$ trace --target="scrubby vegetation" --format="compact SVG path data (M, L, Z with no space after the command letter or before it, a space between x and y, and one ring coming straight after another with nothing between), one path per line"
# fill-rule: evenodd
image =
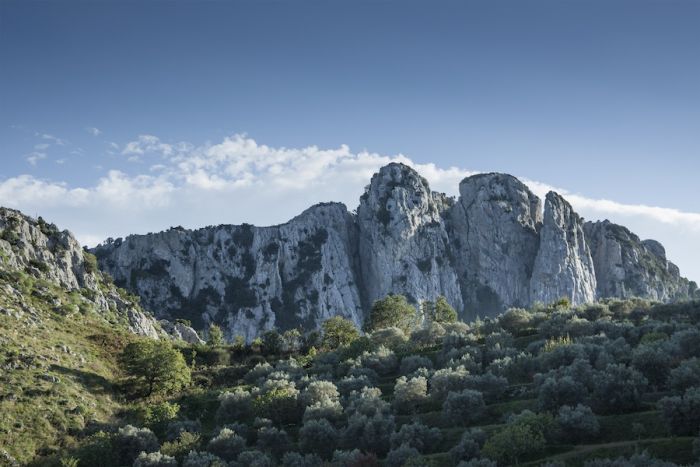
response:
M635 300L613 301L573 308L565 301L531 310L510 310L499 317L468 324L456 321L444 304L423 307L420 314L401 297L391 296L374 306L365 335L340 317L329 320L319 332L269 332L252 344L223 345L214 331L209 344L196 346L163 344L158 358L175 357L173 384L149 386L136 355L154 356L154 349L133 353L144 341L120 346L122 364L104 377L114 417L109 424L84 423L69 430L72 436L35 461L37 465L161 466L250 466L493 465L687 465L700 460L700 302L664 305Z

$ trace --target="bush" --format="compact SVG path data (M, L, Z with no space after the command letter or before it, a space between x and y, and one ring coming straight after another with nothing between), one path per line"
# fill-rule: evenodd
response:
M400 446L392 450L388 453L385 461L385 465L389 467L400 467L404 465L409 459L416 458L420 456L418 450L412 447L407 444L403 444Z
M697 435L700 427L700 388L692 388L687 390L683 396L665 397L659 401L659 407L665 420L668 425L671 432L677 435Z
M443 401L447 396L449 392L458 392L468 388L469 376L469 372L462 366L455 368L446 368L435 371L430 380L430 394L433 399L437 401Z
M361 355L361 361L363 366L373 370L382 375L386 375L395 371L399 362L393 351L386 347L381 346L372 352L366 352Z
M671 363L671 359L668 353L659 346L640 345L633 351L632 358L632 365L644 375L650 383L656 387L661 387L666 381L669 375L669 370Z
M158 451L160 447L157 439L153 432L146 428L139 428L129 425L119 429L114 443L117 457L121 464L131 465L141 452L150 453Z
M199 434L186 431L180 433L178 437L173 441L165 442L161 447L161 452L166 455L181 459L188 453L191 451L196 450L200 447L201 438Z
M326 400L326 401L316 403L307 407L304 412L303 419L304 423L307 421L317 419L325 419L330 421L333 423L339 422L343 417L343 406L337 401Z
M499 463L508 465L517 464L524 456L540 452L544 449L546 442L544 435L526 424L514 423L509 425L494 434L484 445L482 451L483 455Z
M226 462L222 459L208 452L204 452L190 451L183 461L182 467L226 467Z
M259 451L255 450L249 450L241 453L239 456L235 465L246 467L273 467L276 465L271 458L267 455Z
M641 405L641 398L648 384L646 378L637 371L620 364L608 364L604 371L599 372L592 397L595 405L602 413L622 413L631 412L638 409Z
M243 438L230 429L224 428L208 443L207 450L217 456L225 460L230 461L236 460L238 456L243 450L246 444Z
M540 410L556 412L560 407L567 405L571 406L576 405L584 401L586 397L586 388L569 376L565 376L556 380L554 377L547 378L541 385L538 394L538 406Z
M358 447L363 450L375 454L380 457L385 456L391 447L391 435L394 431L395 427L394 417L378 413L373 416L369 417L365 415L356 414L349 418L348 424L343 434L343 446L350 448Z
M468 389L458 392L450 392L443 404L443 418L448 422L460 425L470 424L476 422L483 414L485 410L485 404L481 392Z
M481 449L486 440L486 434L480 429L472 429L464 432L458 444L453 447L449 452L454 464L456 464L461 461L467 461L476 458L480 455Z
M404 375L396 380L394 388L394 405L398 411L402 413L414 411L418 405L424 402L427 398L427 379L423 376L407 379Z
M308 384L301 397L303 404L306 406L328 402L337 402L339 399L339 395L336 385L329 381L314 381Z
M164 455L159 452L155 452L149 453L141 452L134 462L133 467L177 467L178 465L177 461L172 457Z
M282 467L322 467L323 461L321 458L314 454L309 454L303 455L299 453L295 452L288 452L283 455L282 461Z
M324 459L329 460L337 446L339 438L337 430L326 420L311 420L305 423L301 428L299 432L299 445L302 451L308 453L313 453L318 455Z
M360 392L352 393L348 399L348 405L346 411L348 415L359 414L369 416L373 416L377 414L388 414L390 411L389 403L385 401L381 398L381 391L377 388L364 387Z
M371 342L374 347L383 346L393 350L401 350L405 348L408 341L408 338L404 331L396 327L391 327L387 328L384 328L373 331L369 336Z
M432 361L428 358L422 356L416 355L410 355L401 359L400 370L400 374L404 375L408 375L420 368L432 369L433 365Z
M370 332L383 328L394 327L398 327L406 333L410 331L417 319L417 314L416 309L413 305L409 304L405 297L401 295L389 295L383 299L378 300L373 304L368 321L366 324L366 330Z
M669 381L669 387L675 391L681 393L692 387L700 387L700 359L694 358L684 361L676 368L670 372Z
M373 454L364 453L357 449L349 451L342 451L336 450L333 455L333 465L336 465L340 467L377 467L380 465L377 457Z
M164 401L162 402L149 404L144 410L143 423L155 432L162 436L168 423L177 418L180 408L181 407L177 404Z
M229 423L247 419L252 416L253 408L253 402L251 394L249 392L239 388L235 388L232 392L225 392L219 396L220 405L216 413L216 418L219 423Z
M472 460L460 462L457 467L497 467L498 465L497 463L489 459L472 459Z
M288 423L295 423L300 420L302 413L298 398L299 391L295 388L293 383L283 380L281 381L267 381L263 387L263 392L254 398L253 403L254 410L257 416L269 419L277 423L287 424Z
M360 337L359 331L353 322L340 316L335 316L323 322L322 327L322 347L331 351L340 347L349 345Z
M410 424L405 424L396 432L391 435L390 439L391 447L396 448L404 444L417 449L420 453L425 454L434 451L442 440L442 432L437 428L431 428L417 421Z
M283 454L289 450L291 443L290 439L286 431L278 429L274 427L264 427L259 429L257 435L257 447L262 451L266 451L272 454L276 459L280 459Z
M598 420L589 407L580 404L575 407L567 406L562 406L559 410L556 420L558 431L558 436L562 441L574 443L591 440L598 436L600 428Z

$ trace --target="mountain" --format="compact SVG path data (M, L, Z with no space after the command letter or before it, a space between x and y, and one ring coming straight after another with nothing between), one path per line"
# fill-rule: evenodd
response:
M145 307L162 317L190 319L195 328L204 328L208 322L221 323L229 339L238 334L250 340L265 329L312 328L331 315L342 315L360 325L373 301L390 293L402 293L414 304L442 295L467 320L496 314L510 307L525 307L566 297L575 305L609 297L638 297L671 302L697 296L697 285L681 276L676 266L666 259L663 247L653 240L643 241L623 227L607 222L584 222L565 199L551 191L543 202L514 176L492 173L475 175L461 181L457 200L431 190L426 180L408 166L392 162L373 176L354 215L341 203L316 204L285 224L268 227L222 225L193 230L176 227L164 232L108 241L93 250L102 269L114 276L115 283L138 295Z

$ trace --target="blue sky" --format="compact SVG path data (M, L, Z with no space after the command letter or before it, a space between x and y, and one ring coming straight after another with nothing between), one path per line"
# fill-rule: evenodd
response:
M0 11L0 202L53 220L74 231L85 242L180 224L192 227L206 223L282 222L311 202L338 199L353 209L369 174L382 163L400 156L426 171L436 187L455 194L459 176L476 171L503 171L566 193L585 218L609 218L665 243L670 257L692 278L700 279L698 176L700 157L700 1L593 0L416 2L412 1L205 2L133 1L3 1Z

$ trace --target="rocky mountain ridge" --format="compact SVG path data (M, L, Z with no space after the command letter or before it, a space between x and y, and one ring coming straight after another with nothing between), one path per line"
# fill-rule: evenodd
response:
M22 272L59 287L69 293L70 301L62 302L55 298L54 308L61 314L90 309L103 317L121 320L127 329L135 334L156 338L168 335L192 342L197 341L196 332L181 324L159 323L152 315L141 308L136 297L131 297L119 290L98 268L96 257L85 251L69 231L60 231L55 225L47 223L40 217L36 220L12 209L0 208L0 273ZM23 298L18 290L12 289L2 292ZM19 319L23 312L1 309L4 314L15 313ZM34 310L26 303L22 308L31 315Z
M222 225L193 230L174 228L164 232L110 240L93 250L102 268L113 276L117 284L140 296L144 306L163 318L188 318L198 330L213 321L223 325L228 338L242 334L248 341L266 329L313 328L329 316L342 315L361 325L372 302L390 293L402 293L415 304L444 295L466 320L495 314L509 307L523 307L568 297L574 305L608 297L640 297L669 302L698 296L696 284L681 277L677 267L666 259L663 247L657 241L643 241L623 227L607 222L584 222L560 195L549 192L544 205L521 181L509 175L493 173L475 175L461 181L458 200L432 191L425 179L408 166L392 162L374 175L361 198L356 214L351 214L342 203L317 204L283 225L265 227Z

